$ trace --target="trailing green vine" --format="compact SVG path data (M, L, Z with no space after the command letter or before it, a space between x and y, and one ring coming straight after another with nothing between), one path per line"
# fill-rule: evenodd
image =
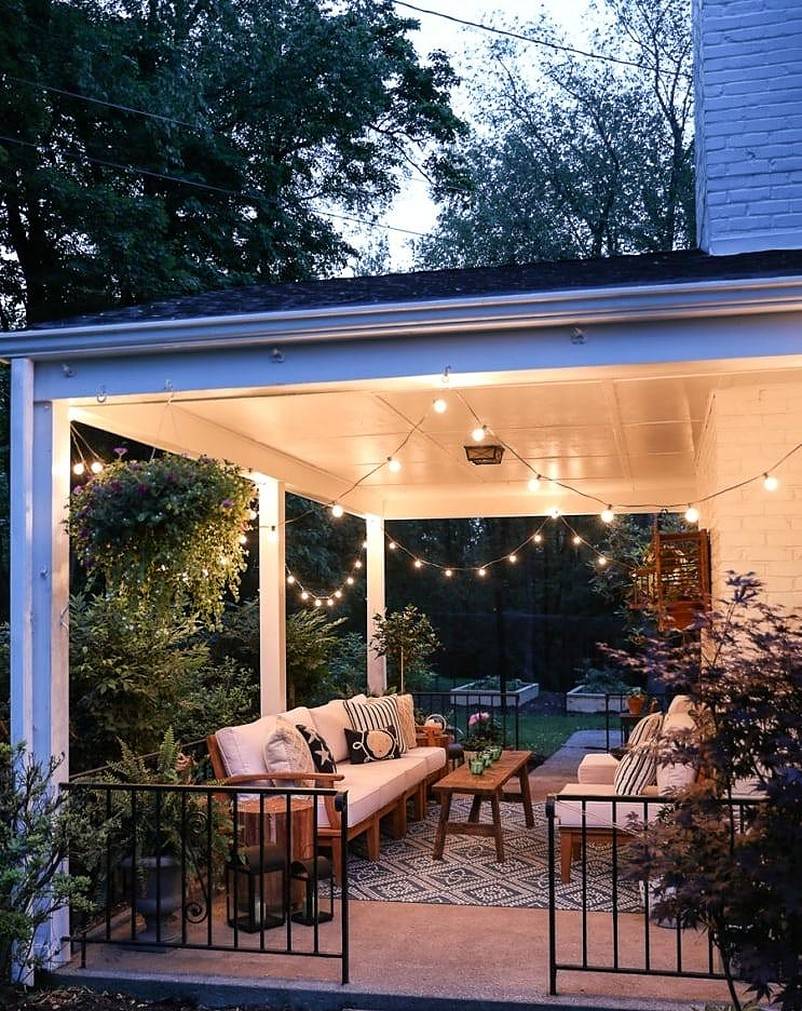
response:
M116 461L72 491L69 514L69 529L76 556L90 576L103 577L107 591L170 606L188 606L206 620L218 624L222 611L226 589L236 597L245 560L244 536L249 524L254 490L233 465L205 458L165 456L148 461Z

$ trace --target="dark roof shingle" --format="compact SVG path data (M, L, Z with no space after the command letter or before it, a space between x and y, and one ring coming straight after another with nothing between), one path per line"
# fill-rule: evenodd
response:
M538 262L524 265L420 271L369 277L337 278L270 285L262 284L180 296L144 305L121 308L40 324L33 329L238 315L263 312L424 301L443 299L623 286L802 275L802 250L773 251L714 257L696 250L593 259Z

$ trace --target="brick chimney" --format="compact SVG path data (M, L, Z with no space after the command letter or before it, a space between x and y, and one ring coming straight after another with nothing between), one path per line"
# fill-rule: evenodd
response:
M693 0L695 103L697 240L703 251L716 255L775 249L802 248L802 0Z

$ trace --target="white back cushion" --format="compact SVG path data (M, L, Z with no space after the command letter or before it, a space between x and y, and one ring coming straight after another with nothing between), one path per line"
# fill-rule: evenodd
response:
M696 779L696 769L692 764L678 762L665 765L658 762L657 773L657 781L658 791L661 795L665 793L683 789L691 785ZM670 706L663 723L661 734L661 750L671 749L671 741L675 733L679 731L694 731L696 726L694 719L687 711L680 708L674 712Z
M672 700L667 711L667 715L682 714L686 714L690 713L693 707L693 701L686 695L677 695Z
M348 748L344 731L346 727L351 727L351 723L345 709L343 700L335 699L325 705L314 708L310 711L311 724L325 741L334 759L338 763L345 760L348 756ZM354 697L359 700L365 700L365 695Z
M274 733L277 715L268 715L248 724L224 728L215 734L226 772L229 776L267 772L264 755L264 746L267 739ZM288 712L280 715L294 725L298 723L310 725L313 719L307 707L298 707Z

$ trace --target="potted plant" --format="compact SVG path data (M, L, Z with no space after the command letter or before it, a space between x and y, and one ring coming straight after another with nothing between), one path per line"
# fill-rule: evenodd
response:
M471 759L491 745L501 743L502 735L501 727L488 711L480 711L472 714L468 721L468 732L462 743L465 760L469 765Z
M223 866L229 847L230 825L226 809L217 803L208 806L202 794L188 793L182 798L181 788L189 778L190 765L171 729L167 729L152 766L122 743L122 759L111 766L107 777L108 782L136 786L160 785L175 786L175 790L153 791L144 789L137 792L134 822L131 795L126 791L113 791L112 798L115 846L119 856L118 864L128 874L136 876L135 909L144 919L145 929L137 934L137 945L157 942L168 943L178 938L178 926L173 918L182 905L182 854L184 867L206 888L211 868ZM200 873L207 856L213 866ZM211 896L204 894L208 914Z
M408 604L402 610L383 615L377 613L374 617L375 632L370 644L376 656L388 658L388 683L402 694L409 688L424 687L430 680L427 661L440 645L437 635L427 616L419 611L414 605Z
M636 687L629 691L627 697L627 704L631 715L638 716L642 714L646 705L647 697L642 688Z

